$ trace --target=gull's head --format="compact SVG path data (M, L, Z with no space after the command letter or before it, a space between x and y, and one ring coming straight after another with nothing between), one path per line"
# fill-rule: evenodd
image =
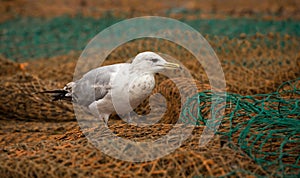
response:
M133 59L132 64L134 68L144 71L144 72L157 73L165 69L176 69L180 68L180 66L179 64L167 62L167 61L157 54L153 52L143 52L141 53L140 53Z

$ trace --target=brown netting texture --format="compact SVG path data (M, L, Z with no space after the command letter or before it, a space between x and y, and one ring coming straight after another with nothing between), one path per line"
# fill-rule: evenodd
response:
M185 141L181 147L171 154L157 160L143 163L132 163L115 159L105 155L91 144L84 135L77 124L71 103L61 101L52 102L50 96L39 92L62 87L73 79L73 74L79 54L75 52L68 55L30 61L23 63L14 63L0 56L0 141L1 145L0 156L0 177L113 177L188 177L199 176L207 177L266 176L299 175L299 133L296 124L279 125L277 120L287 122L289 117L295 123L299 123L299 83L280 85L284 82L300 78L300 64L299 39L295 37L281 36L275 34L263 35L258 34L252 37L242 37L231 39L224 37L207 37L219 57L225 75L227 92L232 94L232 99L239 97L244 101L250 104L254 101L262 102L262 97L249 97L258 94L268 94L276 91L281 102L271 98L269 104L265 106L275 111L278 115L272 119L271 115L266 116L254 109L241 108L240 105L231 101L225 111L226 116L218 131L218 135L206 146L199 149L199 139L211 107L210 99L198 105L201 109L202 118L198 123L189 139ZM157 138L167 133L180 118L182 109L181 102L186 102L187 98L180 98L180 90L188 91L187 95L192 97L194 93L201 93L205 96L210 96L211 87L207 76L194 57L186 49L180 48L173 43L159 40L146 39L129 42L114 50L104 64L111 64L124 61L139 52L147 50L164 52L176 57L190 72L194 79L185 79L180 72L175 80L169 80L161 74L156 75L156 84L153 94L159 93L165 97L167 110L160 121L152 126L140 127L125 124L115 115L111 116L108 127L121 137L137 141ZM149 98L135 110L141 114L150 113ZM83 133L101 134L101 128L91 128ZM280 45L283 40L287 42L284 46ZM280 164L285 165L284 169L280 169ZM262 135L257 139L255 135Z

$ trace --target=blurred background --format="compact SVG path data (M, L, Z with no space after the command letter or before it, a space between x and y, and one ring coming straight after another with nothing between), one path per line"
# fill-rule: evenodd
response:
M0 170L1 177L20 177L100 176L107 177L122 176L126 177L147 176L183 177L202 176L222 177L231 176L289 176L296 177L300 175L300 122L299 96L300 84L300 0L253 0L249 1L235 0L202 0L176 1L166 0L162 1L152 0L145 1L133 0L48 0L41 1L31 0L0 0L0 141L1 145L0 156L1 163ZM169 41L148 38L133 40L119 46L108 56L104 65L123 62L140 52L148 50L165 53L175 57L183 63L193 76L203 101L199 106L203 117L197 119L198 126L192 137L175 152L161 159L145 163L130 163L114 159L104 155L87 142L76 121L71 103L61 102L53 103L50 97L36 92L62 87L73 79L73 72L81 52L93 37L106 28L122 20L141 16L158 16L174 18L188 24L203 35L215 51L220 60L225 76L230 105L227 109L218 135L212 143L199 151L195 148L208 116L207 111L212 107L209 92L202 92L210 90L208 78L202 68L193 62L195 58L189 51ZM110 128L119 136L129 139L138 139L145 140L166 134L177 120L180 114L180 97L173 82L158 74L155 92L161 93L168 99L168 111L157 125L142 130L122 123L115 114L110 121ZM147 100L136 109L141 114L150 113ZM90 129L89 132L101 134L99 130ZM191 81L181 81L187 88ZM224 139L231 146L223 147ZM189 115L182 116L188 120Z

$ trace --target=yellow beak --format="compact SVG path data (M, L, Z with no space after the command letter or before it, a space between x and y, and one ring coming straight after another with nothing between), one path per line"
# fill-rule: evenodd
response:
M172 69L176 69L181 68L179 64L167 62L168 63L166 63L162 66L165 68Z

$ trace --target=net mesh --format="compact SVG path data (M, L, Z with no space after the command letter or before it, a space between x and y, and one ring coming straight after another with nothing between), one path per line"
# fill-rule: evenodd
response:
M41 18L17 18L1 23L0 64L0 161L0 177L146 177L259 177L299 177L300 173L300 102L300 67L299 22L295 20L284 20L284 14L288 13L287 17L299 16L299 10L292 11L278 8L274 10L276 18L267 20L245 19L214 19L192 20L201 17L182 12L174 16L187 17L184 21L203 33L219 57L226 79L226 97L211 92L211 86L204 70L189 51L171 42L158 39L139 39L125 43L114 50L107 58L103 65L123 62L140 52L148 50L169 54L176 57L191 73L193 80L179 77L170 81L161 75L155 76L157 82L152 94L161 93L167 101L167 110L158 123L142 128L126 124L116 115L112 115L109 121L109 128L118 136L135 141L142 141L158 138L168 133L179 119L187 124L196 125L190 137L174 152L157 160L141 163L133 163L115 159L104 154L93 146L82 132L101 137L101 128L97 127L88 129L80 128L76 121L71 103L59 101L54 103L49 96L38 92L62 87L71 80L80 51L93 36L109 25L121 20L108 14L103 18L97 19L84 17L80 15L58 17L46 20ZM209 119L211 120L210 109L225 103L226 102L224 115L216 123L221 122L214 138L204 147L199 147L199 139ZM150 113L149 98L134 110L141 115ZM191 91L194 86L190 83L196 84L197 94L186 98L181 98L179 90ZM21 14L30 14L29 7L19 4L14 12ZM201 115L193 115L192 109L198 109ZM4 1L5 4L19 3L19 1ZM231 13L252 13L240 10ZM175 14L170 9L167 13L171 16ZM11 7L7 5L5 10L10 11ZM36 9L43 4L35 4ZM84 6L90 3L81 1ZM31 11L35 13L47 11ZM68 29L73 29L72 34ZM186 104L181 106L182 101Z
M201 83L197 80L178 78L171 80L167 80L160 76L156 76L159 82L153 92L162 94L167 99L167 111L158 124L142 130L138 127L130 126L119 120L117 116L113 115L109 123L110 129L119 136L137 141L158 138L168 132L180 116L183 121L190 124L198 124L190 138L175 152L158 160L145 163L131 163L117 160L104 155L89 143L75 122L71 104L63 102L53 103L48 95L35 94L39 91L62 86L63 81L56 81L42 79L27 72L40 67L39 65L33 65L36 61L29 63L28 69L24 71L20 65L2 58L3 63L7 64L7 72L2 75L1 96L2 96L1 113L1 141L3 145L0 158L5 164L1 165L1 174L8 176L49 176L53 177L66 176L104 176L108 174L112 176L116 175L129 176L181 176L185 177L196 176L266 176L289 176L299 174L299 112L299 78L282 83L272 92L265 94L242 95L235 93L227 93L225 114L222 119L221 125L217 132L217 136L204 148L199 148L199 138L205 124L210 117L211 95L209 83ZM192 82L195 82L199 93L193 97L187 99L182 109L180 105L181 100L179 92L180 87L184 87L185 92L189 90ZM147 101L139 106L136 110L141 113L148 113L150 108ZM201 110L199 117L188 114L187 110L195 107ZM91 128L88 132L101 135L98 128ZM65 57L58 57L50 60L64 62ZM19 70L17 74L10 73L9 67L14 71ZM30 107L21 106L30 103ZM225 99L217 101L222 103Z
M111 16L98 19L82 17L81 16L71 17L66 16L51 19L35 18L20 18L7 21L0 24L1 34L0 52L6 57L16 61L25 61L29 59L33 59L50 57L54 55L60 55L66 54L72 51L83 50L87 43L96 35L107 27L116 23L124 19ZM256 49L257 53L266 46L277 51L279 49L284 50L287 48L299 48L298 42L300 37L298 21L288 20L279 21L275 20L267 21L263 20L234 18L229 18L224 20L212 19L186 20L182 19L183 22L200 31L202 35L219 36L223 36L225 39L212 40L212 43L216 43L219 47L213 49L217 51L222 50L228 53L227 48L231 47L236 50L242 49L246 55L247 50ZM222 46L220 42L240 36L242 38L255 36L254 44L246 40L236 40L229 46L226 45ZM261 36L269 34L270 38L261 38ZM122 35L115 32L117 36ZM262 55L267 54L265 50ZM69 29L72 29L72 33L70 33ZM295 42L298 45L294 46ZM236 45L240 46L237 49Z
M178 177L207 176L223 176L230 175L234 176L259 175L269 175L251 159L241 151L236 151L226 146L221 146L220 141L217 137L208 145L200 150L196 150L198 146L194 146L195 150L191 149L193 145L197 145L199 137L203 128L199 126L193 133L191 137L179 149L167 156L153 161L141 163L134 163L118 160L107 156L90 144L77 127L64 134L58 133L50 140L48 137L47 141L38 141L34 142L24 139L25 142L16 145L4 147L1 151L0 159L5 161L0 167L0 173L3 175L18 177L19 176L44 176L51 177L74 176L122 176L126 177L133 176L141 177L148 176ZM109 127L120 136L126 137L128 139L133 139L141 136L144 139L152 139L153 137L160 137L159 133L163 134L173 126L165 124L162 125L158 124L146 130L147 135L137 131L136 128L120 123L115 123ZM98 128L91 128L88 132L94 134L101 135ZM2 140L8 141L10 138L2 138ZM24 135L19 136L24 137Z
M216 97L209 91L199 93L188 100L182 111L181 117L184 122L201 125L205 125L210 115L208 108L215 108L218 104L222 104L226 99L225 113L222 118L213 118L217 124L220 119L221 125L217 133L234 142L253 159L266 170L275 170L279 175L290 176L299 171L300 166L299 161L300 143L300 131L299 127L300 109L299 101L300 95L300 78L283 83L279 88L277 92L266 94L260 94L249 96L242 96L237 94L227 93L225 100L221 95ZM191 110L197 107L202 111L200 116L191 115ZM212 98L216 100L212 106Z

